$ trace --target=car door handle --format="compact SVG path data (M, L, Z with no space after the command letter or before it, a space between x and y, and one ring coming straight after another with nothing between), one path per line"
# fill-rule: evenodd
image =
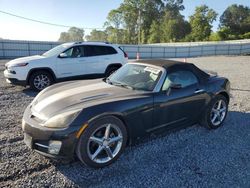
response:
M79 62L85 62L87 60L79 60Z
M193 93L200 93L204 92L204 89L198 89Z

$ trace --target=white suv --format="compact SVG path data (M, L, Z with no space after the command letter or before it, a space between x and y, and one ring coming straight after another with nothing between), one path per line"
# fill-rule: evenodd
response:
M37 90L41 90L54 83L59 81L86 78L93 78L97 77L108 76L119 68L128 61L127 54L118 46L112 44L99 42L77 42L73 43L66 43L58 46L44 53L45 54L20 58L9 61L5 66L4 76L5 76L7 82L18 85L30 85L31 88Z

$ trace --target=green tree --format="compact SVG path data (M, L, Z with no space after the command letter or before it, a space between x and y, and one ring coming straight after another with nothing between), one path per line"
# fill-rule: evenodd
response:
M226 38L230 38L230 34L232 36L234 35L236 39L238 35L242 35L245 33L250 32L250 8L246 6L233 4L234 5L229 6L223 13L220 18L220 27L221 33L225 30L229 33L225 33L226 36L227 34Z
M123 19L122 14L119 8L117 9L111 10L108 15L107 18L107 22L104 24L108 29L109 27L108 31L112 33L108 33L111 35L112 35L112 42L114 42L114 40L117 44L119 40L119 29L123 21L122 19L122 17Z
M161 39L162 42L174 42L179 41L185 37L186 35L190 33L190 26L188 22L184 20L184 17L178 12L171 10L166 10L163 18L162 25L162 31L163 31ZM176 12L175 14L173 13Z
M203 41L208 40L212 30L212 23L216 20L217 14L213 9L209 9L209 7L205 5L200 6L196 7L195 12L191 17L190 15L190 20L191 32L190 36L191 40L196 41Z
M141 43L147 43L150 33L150 28L154 21L158 22L160 19L162 15L164 9L164 5L162 1L163 0L141 0L141 8L139 12L139 16L137 21L138 25L138 30L139 28L138 35L138 42Z
M166 2L165 9L172 12L174 14L176 14L177 12L177 14L181 11L185 9L184 5L183 4L183 0L165 0Z
M209 40L212 41L221 41L222 39L218 32L212 32L210 36L209 35Z
M148 43L160 43L161 39L161 33L162 35L161 27L159 23L155 21L153 21L153 23L151 25L149 33Z
M59 38L58 41L63 42L78 41L83 41L84 34L84 30L76 27L72 27L67 31L69 32L63 32L61 33Z
M90 34L91 35L88 35L85 37L87 41L107 41L107 33L105 31L101 31L99 30L93 29Z
M154 20L158 20L160 17L160 13L162 9L163 5L163 4L162 0L124 0L124 1L120 6L118 9L122 15L122 23L123 28L125 31L126 35L126 39L129 43L133 44L142 43L146 43L148 39L150 27L153 21Z
M161 41L164 42L173 42L182 40L186 35L190 33L190 27L188 22L184 20L184 15L183 17L180 13L180 11L184 10L183 0L166 0L165 8L161 21L162 28Z

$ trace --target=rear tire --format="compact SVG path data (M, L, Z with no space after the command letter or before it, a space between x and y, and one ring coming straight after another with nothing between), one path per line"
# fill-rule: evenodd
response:
M210 129L216 129L221 126L226 118L228 110L228 101L224 96L220 95L218 95L211 101L204 113L202 118L200 122L201 125L206 127Z
M117 160L123 151L126 145L127 141L127 132L123 122L119 119L113 116L105 116L107 117L100 118L89 124L85 131L82 134L78 142L76 150L77 157L79 158L82 163L89 167L96 168L101 168L111 164L112 163Z
M32 73L29 79L29 84L31 88L32 89L38 91L40 91L53 84L54 82L52 75L49 72L45 71L37 71L33 73Z

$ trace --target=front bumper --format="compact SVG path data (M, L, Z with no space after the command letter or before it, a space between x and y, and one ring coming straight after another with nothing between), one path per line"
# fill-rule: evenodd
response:
M35 122L36 121L31 118L30 110L30 106L29 105L25 111L24 116L22 122L22 129L24 133L24 141L28 147L43 155L50 157L57 158L70 158L74 157L75 152L75 147L78 140L76 136L76 132L78 131L78 127L70 127L63 129L53 129L45 127L42 126ZM52 141L61 142L61 145L58 153L57 154L53 153L51 153L49 148L50 144Z
M6 82L11 84L16 85L26 86L26 80L18 80L20 79L13 77L16 75L11 73L6 69L4 72L4 77L6 78Z

